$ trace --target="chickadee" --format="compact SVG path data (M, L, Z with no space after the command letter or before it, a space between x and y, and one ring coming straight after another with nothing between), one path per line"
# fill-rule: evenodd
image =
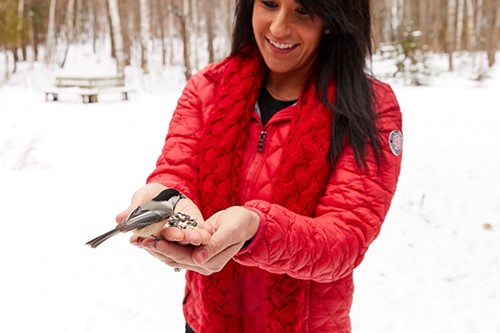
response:
M160 230L167 223L167 219L171 217L173 214L175 207L179 200L186 197L176 190L172 189L165 189L150 201L144 203L136 208L113 229L87 242L86 245L90 245L93 249L109 238L119 233L124 233L130 231L137 235L144 237L150 236Z

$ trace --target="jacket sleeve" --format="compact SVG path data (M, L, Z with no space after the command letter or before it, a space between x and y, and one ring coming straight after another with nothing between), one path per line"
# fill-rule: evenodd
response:
M199 72L190 79L186 85L178 102L169 125L168 133L161 153L156 164L156 168L148 178L147 182L154 182L162 184L168 187L177 189L196 203L199 204L199 198L197 190L198 166L198 149L203 126L202 105L200 95L204 93L205 85L201 84L203 72Z
M382 101L377 108L377 122L383 150L380 167L378 167L372 152L368 152L367 158L368 167L361 171L356 164L353 151L350 146L346 147L329 179L324 195L320 200L316 208L314 217L307 217L296 214L278 205L259 200L255 200L245 203L246 207L255 211L261 216L261 224L253 240L235 256L234 260L243 265L255 266L275 274L287 274L295 278L313 280L319 282L330 282L349 275L362 260L368 247L378 234L395 192L401 164L401 153L396 149L401 142L402 120L400 109L395 96L389 87L380 83L374 83L380 85L376 91L378 100ZM388 139L395 134L400 141L391 144Z

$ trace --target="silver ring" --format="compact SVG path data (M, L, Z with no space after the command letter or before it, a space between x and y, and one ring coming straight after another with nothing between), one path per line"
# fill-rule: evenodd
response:
M180 272L181 270L181 268L175 267L174 270L176 272Z

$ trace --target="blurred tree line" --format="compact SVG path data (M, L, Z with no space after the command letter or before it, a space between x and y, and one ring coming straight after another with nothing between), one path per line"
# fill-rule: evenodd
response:
M124 67L128 65L139 66L148 74L151 54L158 55L163 65L173 64L180 54L173 44L182 45L182 57L186 78L194 71L193 65L201 61L206 63L222 58L228 51L235 0L0 0L0 56L4 56L5 74L15 72L19 61L43 61L63 67L70 47L78 43L90 43L96 51L105 40L111 41L110 56L116 59L118 73L123 74ZM372 4L373 20L373 48L375 53L404 55L399 65L401 69L423 62L427 53L447 54L450 71L454 68L453 54L462 51L473 53L481 52L487 54L487 66L491 67L495 62L495 53L500 44L500 0L373 0Z

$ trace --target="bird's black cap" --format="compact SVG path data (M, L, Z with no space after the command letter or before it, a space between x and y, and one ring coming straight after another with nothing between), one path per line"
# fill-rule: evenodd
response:
M178 191L174 189L169 189L171 188L167 189L166 189L159 193L156 197L151 200L156 201L166 201L175 196L181 196L181 193Z

